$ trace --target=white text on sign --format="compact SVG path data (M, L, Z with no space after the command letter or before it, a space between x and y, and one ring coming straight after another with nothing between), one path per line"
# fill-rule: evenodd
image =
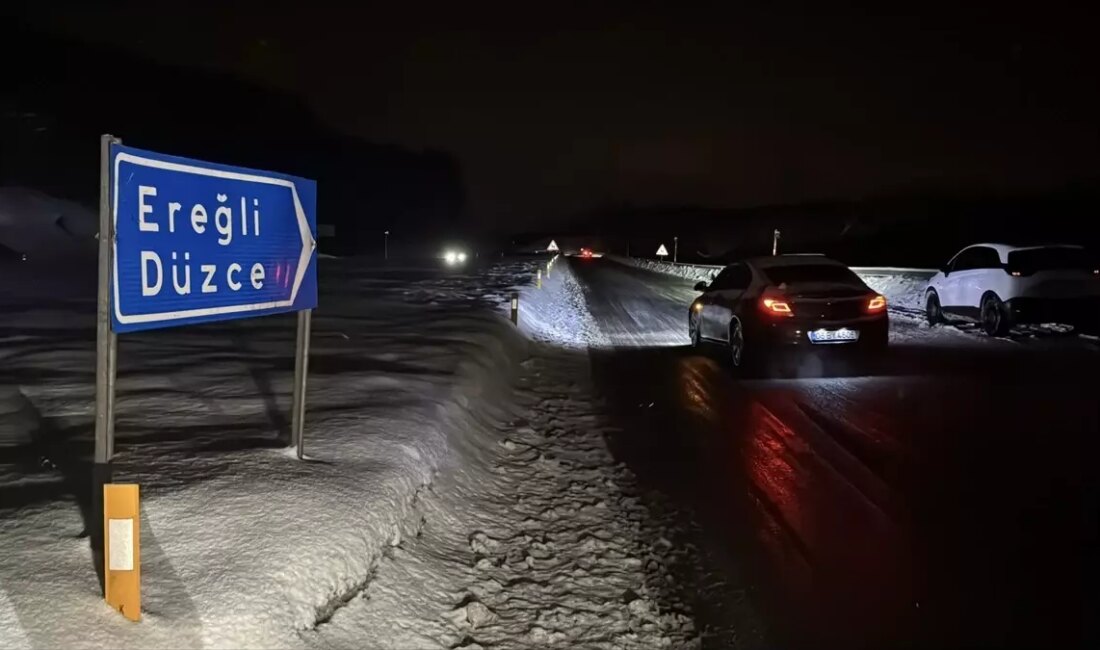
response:
M249 197L239 196L239 214L235 216L227 194L217 193L212 225L206 204L194 203L185 213L188 217L178 217L184 205L177 201L158 202L158 190L156 186L138 185L138 231L144 233L160 233L163 227L167 233L175 233L177 228L189 227L195 234L204 235L211 226L210 234L217 237L218 245L229 246L238 232L241 237L259 237L261 224L260 202L258 198L251 199L252 211L249 215ZM216 293L222 285L235 292L246 285L240 278L244 267L238 262L232 262L220 270L216 264L200 264L196 285L201 293ZM142 296L158 296L164 287L164 263L160 254L151 250L142 250L140 254ZM172 278L171 286L177 295L190 295L195 288L192 284L192 270L189 251L173 251L168 261ZM265 271L262 263L254 262L246 278L254 290L264 287Z

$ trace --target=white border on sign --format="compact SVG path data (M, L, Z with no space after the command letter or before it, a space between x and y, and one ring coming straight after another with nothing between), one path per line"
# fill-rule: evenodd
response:
M115 157L112 213L115 236L112 241L113 255L112 283L114 294L114 309L117 320L124 324L169 321L195 317L276 309L293 305L308 267L309 259L316 245L309 227L308 221L293 182L285 179L238 172L210 169L185 164L153 159L120 151ZM121 311L118 277L117 228L118 213L119 165L124 161L147 167L205 176L288 187L291 190L302 243L302 250L292 291L288 300L240 305L234 305L148 314L124 315Z

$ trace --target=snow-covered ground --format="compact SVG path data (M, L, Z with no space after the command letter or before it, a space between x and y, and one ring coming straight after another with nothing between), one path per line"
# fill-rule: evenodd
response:
M142 485L143 622L130 624L103 604L87 534L91 526L89 462L94 401L94 303L88 274L59 275L20 261L5 266L0 294L0 417L13 433L0 466L0 594L0 647L528 647L535 645L642 648L692 645L699 639L688 610L676 597L667 566L688 561L641 504L630 473L613 461L605 445L599 404L592 399L585 353L556 345L563 340L579 347L598 335L563 264L536 290L533 262L520 259L452 273L429 266L367 266L350 260L321 260L322 299L314 320L306 432L307 462L298 461L277 439L288 426L294 318L283 316L120 336L115 480ZM511 293L521 292L520 331L506 320Z
M64 259L76 255L92 256L95 252L95 237L98 227L95 214L86 208L74 202L56 198L32 189L15 187L0 187L0 261L6 256L18 259Z
M524 294L519 306L520 327L532 338L550 345L580 350L596 347L605 347L610 344L586 306L582 289L573 274L566 259L561 256L556 256L542 267L541 287L532 287Z
M928 280L936 271L932 269L890 268L880 267L854 267L853 269L871 288L887 297L888 303L895 312L915 315L922 314L924 295ZM723 266L683 264L659 261L641 258L612 256L616 261L653 271L697 281L711 281Z
M626 264L656 272L675 276L694 281L711 281L724 266L720 265L702 265L677 263L634 257L627 257L616 255L605 256L620 263Z

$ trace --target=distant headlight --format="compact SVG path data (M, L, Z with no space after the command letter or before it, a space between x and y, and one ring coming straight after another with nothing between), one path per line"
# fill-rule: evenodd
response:
M463 264L467 261L468 257L467 253L463 251L451 250L446 250L443 255L443 259L447 265L456 265Z

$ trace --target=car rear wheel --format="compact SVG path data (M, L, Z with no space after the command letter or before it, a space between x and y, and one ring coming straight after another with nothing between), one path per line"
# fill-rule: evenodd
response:
M699 317L698 313L694 309L690 311L689 318L689 335L692 347L698 349L701 345L701 337Z
M981 312L981 324L984 331L991 336L1003 336L1007 334L1010 328L1010 322L1007 311L1002 301L995 294L988 294L982 298L980 314Z
M941 305L939 300L938 295L935 291L929 291L926 301L926 315L929 325L938 325L945 322Z
M729 349L730 361L735 369L743 369L746 365L746 349L743 329L739 320L735 320L730 324L729 331Z

